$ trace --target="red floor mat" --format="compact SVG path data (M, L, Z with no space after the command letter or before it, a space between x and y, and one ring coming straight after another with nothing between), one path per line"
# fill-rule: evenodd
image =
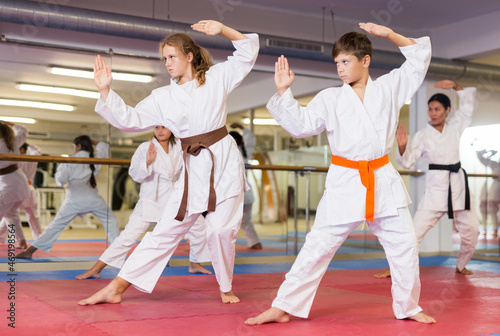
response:
M87 256L94 257L92 256L99 257L104 252L107 247L106 242L95 242L75 241L73 242L56 242L50 252L46 252L39 250L34 254L34 258L51 257L82 257ZM284 249L270 248L266 248L259 250L250 249L246 246L242 245L236 245L236 253L251 253L274 252L285 251ZM181 242L174 253L175 256L189 256L189 243L185 242ZM7 257L8 244L0 244L0 257ZM21 249L16 249L16 254L22 251Z
M422 267L422 288L421 305L427 313L434 316L438 321L436 325L423 325L415 322L396 320L392 314L389 278L381 280L373 278L374 270L327 271L315 299L309 320L294 318L288 324L273 324L252 327L244 325L243 321L269 307L284 276L280 273L260 274L238 274L234 276L234 290L243 302L236 304L221 304L214 276L198 276L162 277L152 294L146 294L130 289L124 294L122 304L104 304L87 307L79 307L76 302L102 288L110 280L50 280L16 282L16 324L15 335L155 335L317 335L409 335L441 336L446 335L489 335L500 331L497 315L500 310L500 274L479 271L470 277L455 276L452 268L438 267ZM12 301L8 300L9 285L3 280L0 284L0 306L3 313L0 334L5 335L14 331L6 326L7 308Z

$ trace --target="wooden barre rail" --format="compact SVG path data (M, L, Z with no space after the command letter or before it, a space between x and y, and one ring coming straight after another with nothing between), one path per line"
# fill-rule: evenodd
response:
M130 159L118 159L96 158L86 158L72 157L50 156L21 155L9 154L0 154L0 161L12 161L35 162L62 163L85 164L96 164L115 165L119 165L126 166L130 165Z
M131 159L117 159L95 158L82 158L72 157L50 156L21 155L11 154L0 154L0 161L11 161L34 162L64 163L81 164L101 164L108 165L129 166ZM327 172L329 167L300 166L282 165L248 165L247 163L246 168L248 169L271 170L313 172ZM399 170L400 175L420 176L425 173L421 171ZM468 177L483 177L500 178L500 174L478 174L468 173Z

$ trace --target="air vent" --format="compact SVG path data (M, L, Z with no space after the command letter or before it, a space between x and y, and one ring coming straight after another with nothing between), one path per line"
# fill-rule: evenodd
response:
M51 136L50 132L36 131L29 131L28 134L28 138L37 139L50 139Z
M300 41L300 42L292 40L281 39L273 38L266 38L266 46L269 47L281 48L297 50L316 52L323 53L324 51L324 46L320 44L316 43L311 43Z

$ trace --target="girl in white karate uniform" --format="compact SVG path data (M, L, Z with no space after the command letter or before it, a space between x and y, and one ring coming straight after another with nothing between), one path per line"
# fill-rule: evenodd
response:
M486 184L482 189L480 198L481 202L480 207L483 219L485 236L487 235L487 216L488 214L492 217L493 231L493 237L497 237L499 225L498 218L498 212L500 208L500 178L494 178L488 191ZM493 150L489 151L483 150L476 153L480 162L487 167L491 168L492 174L500 174L500 161L490 159L498 152Z
M174 184L178 179L182 169L182 155L180 143L175 138L170 131L162 126L157 126L154 131L155 135L152 140L141 144L132 157L129 174L134 181L141 183L139 200L134 209L125 228L101 256L99 260L91 269L76 277L76 279L85 279L91 277L98 278L106 265L118 268L123 266L127 253L150 226L158 221L163 209L169 200ZM190 263L189 272L211 274L209 270L205 269L200 263L210 261L209 251L206 242L206 233L204 219L201 215L187 234L190 244Z
M61 187L67 184L65 191L67 196L58 211L54 219L43 233L33 243L30 247L16 256L18 258L32 258L33 253L39 249L48 252L67 225L78 215L88 213L92 213L99 219L104 228L110 243L119 235L119 228L117 220L113 213L105 201L98 193L95 179L100 170L101 165L85 164L75 164L63 163L58 166L55 176L56 183ZM95 157L100 158L105 158L109 157L109 146L107 143L94 141L87 135L82 135L74 139L73 143L75 152L74 157L79 157L83 158L94 157L94 152L93 145L97 146Z
M208 209L205 221L212 264L219 286L222 301L226 303L240 302L232 292L232 281L237 233L241 223L244 192L247 188L243 160L233 139L228 135L225 125L227 116L226 103L228 94L237 87L253 67L258 53L258 38L256 34L245 35L216 21L209 20L196 23L191 28L209 35L221 35L232 40L236 50L226 61L212 66L209 53L199 46L186 34L173 34L160 43L160 50L172 79L170 85L158 88L134 108L127 106L115 92L110 89L111 71L99 55L94 66L96 84L102 95L96 106L96 111L115 127L128 131L138 131L151 128L157 125L164 125L180 140L185 154L183 176L177 184L154 230L146 235L125 263L117 277L105 288L79 304L84 305L102 302L116 303L121 301L121 295L131 284L139 290L150 293L153 289L173 252L182 238L201 214Z
M474 254L479 232L479 223L472 196L467 194L467 182L463 169L459 169L460 157L459 148L460 138L465 128L471 123L476 89L471 87L463 89L453 81L445 80L434 84L438 88L456 90L460 100L458 109L450 120L446 120L451 107L450 100L446 95L438 93L432 96L428 102L428 113L431 120L427 126L416 133L412 141L408 142L407 134L402 126L398 127L397 136L398 145L397 160L405 169L412 168L420 157L430 164L429 169L426 173L426 188L413 219L418 243L420 245L426 233L435 226L441 217L448 213L449 217L454 219L454 224L460 235L461 240L456 269L457 273L472 274L472 272L465 267ZM451 171L443 169L455 165L457 171ZM378 276L387 276L387 272Z
M7 236L9 244L19 243L18 239L24 239L19 212L19 208L24 200L30 197L28 182L25 175L18 167L17 162L5 161L0 161L0 217L4 217L0 224L0 237ZM15 125L0 120L0 154L19 154L19 149L26 140L27 134L27 129L21 125Z
M246 190L244 197L243 215L241 225L241 229L247 241L247 246L251 249L261 249L263 248L253 223L251 219L252 215L252 207L254 200L253 190ZM229 134L234 138L245 163L248 163L253 154L256 142L255 135L249 130L245 128L239 123L234 123L230 125L233 128L238 128L242 130L242 135L235 131L231 131Z
M409 39L385 27L370 23L360 23L360 27L373 35L385 38L399 46L406 60L402 66L373 81L368 74L372 50L371 43L365 35L355 32L345 34L335 43L332 53L339 76L345 84L339 88L329 88L322 91L304 108L293 97L290 87L294 80L294 73L289 69L288 62L283 56L276 62L275 82L278 92L269 101L267 108L280 125L295 137L308 137L326 131L332 153L332 161L326 178L324 194L318 205L314 224L298 256L279 289L271 308L244 323L252 325L273 322L288 322L291 314L303 318L308 317L318 286L335 253L350 233L366 220L371 230L380 240L388 256L389 263L394 271L392 290L394 315L399 319L410 319L424 323L434 323L434 319L424 314L418 304L420 287L416 239L408 207L409 199L403 181L388 159L388 155L393 145L401 107L412 97L424 79L431 57L431 48L429 38Z
M27 216L29 225L32 232L33 237L35 240L41 235L42 231L39 218L37 214L37 201L36 192L33 186L33 182L38 162L24 162L21 161L17 163L19 168L25 175L28 180L30 192L30 197L24 200L19 208L24 210ZM27 249L27 244L21 223L19 221L19 227L16 226L16 239L17 243L16 248ZM42 154L40 150L37 146L24 143L19 149L20 154L35 155L40 155ZM6 220L4 217L2 221Z

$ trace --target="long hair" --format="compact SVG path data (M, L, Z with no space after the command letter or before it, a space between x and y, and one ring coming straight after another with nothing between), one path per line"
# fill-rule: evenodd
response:
M2 121L0 121L0 138L4 139L4 141L6 145L10 152L14 152L15 137L15 133L11 126L6 123Z
M93 158L94 156L94 151L91 139L88 135L83 135L76 137L73 141L74 145L76 146L80 145L81 150L83 150L89 152L89 157ZM95 169L95 168L94 164L89 164L91 171L91 177L90 175L89 183L92 188L96 188L96 180L94 175Z
M233 137L237 145L240 149L242 153L242 156L246 159L248 159L247 154L245 147L245 144L243 138L240 133L239 133L235 131L232 131L228 133Z
M168 45L176 48L186 56L191 52L193 56L192 66L198 86L203 86L206 80L205 74L213 64L212 58L209 52L204 48L195 43L193 39L189 35L182 33L177 33L164 38L160 43L159 50L161 55L165 46Z

